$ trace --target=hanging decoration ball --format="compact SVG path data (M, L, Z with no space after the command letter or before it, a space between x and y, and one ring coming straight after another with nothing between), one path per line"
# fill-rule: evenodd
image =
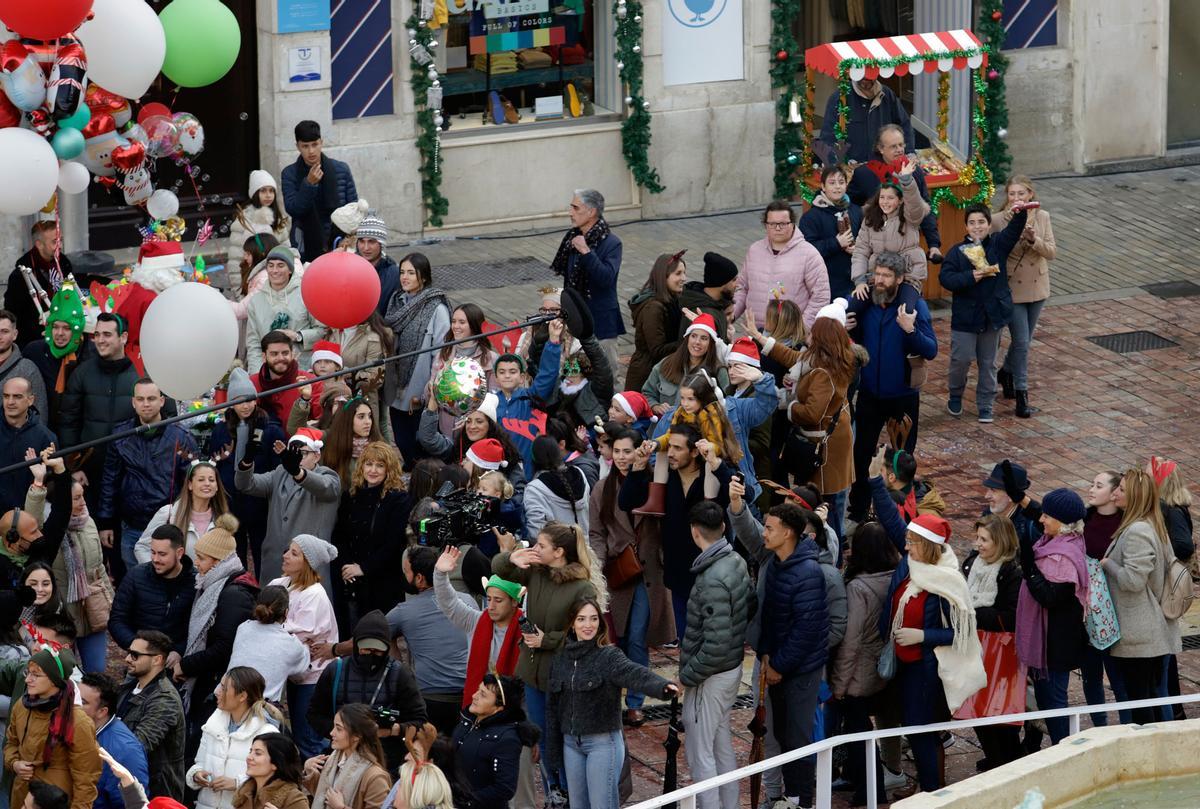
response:
M789 57L789 52L781 48L775 55L777 61L782 62L786 61Z
M641 46L638 44L636 44L632 46L632 52L636 54L641 52Z
M632 105L632 104L634 100L632 96L625 96L624 101L625 105Z
M618 70L623 70L625 66L624 62L622 61L617 61L616 66Z
M1003 14L1001 10L997 10L992 12L991 17L994 21L1001 21Z
M436 79L438 76L438 72L432 64L428 69L427 74L430 79Z
M65 194L77 194L87 190L91 179L91 175L86 166L78 162L70 161L61 164L59 168L58 188Z
M627 7L623 4L618 6L617 11L617 15L619 19L625 19L627 15Z
M1009 131L1005 128L1002 127L998 129L997 128L996 133L997 137L1004 141L1007 137Z
M431 87L433 88L437 88L441 87L441 83L438 79L434 79L431 83Z
M990 69L987 74L987 79L994 81L999 78L999 72L994 69Z
M310 264L301 281L302 300L312 316L325 325L335 329L349 328L363 322L378 304L381 287L378 274L371 263L356 254L337 251L324 254Z
M405 30L407 34L410 38L415 37L416 33L416 29L412 28L409 28Z
M444 124L444 117L439 113L434 116L433 120L436 127L440 127Z
M786 160L789 165L797 165L800 161L799 155L794 152L790 152L787 156Z
M410 37L409 42L410 47L414 47L417 45L417 41L415 38L411 38Z
M634 20L637 24L642 22L642 16L639 14L634 16Z
M441 373L435 382L434 397L438 404L444 407L456 416L463 416L480 405L487 392L487 375L482 366L474 359L459 358L453 360Z
M429 43L428 47L432 49L437 48L438 46L438 39L434 39L429 42Z
M642 106L644 110L649 110L650 108L650 102L648 101L642 101Z
M166 54L162 68L163 74L171 81L183 87L202 87L212 84L227 74L237 60L241 43L241 31L236 17L229 7L218 0L173 0L158 14L166 37Z
M90 122L92 114L91 110L87 104L85 103L79 105L78 109L71 115L63 119L58 122L60 128L65 127L81 130Z

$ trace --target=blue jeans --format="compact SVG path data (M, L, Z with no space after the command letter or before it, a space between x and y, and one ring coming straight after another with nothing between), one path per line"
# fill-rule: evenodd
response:
M308 711L317 684L294 684L289 682L287 686L288 710L292 728L293 739L300 752L302 761L321 753L328 745L312 728L308 721Z
M1035 696L1040 711L1068 707L1068 688L1070 671L1048 670L1046 677L1032 679ZM1069 734L1069 717L1064 716L1044 719L1053 744L1057 744Z
M621 730L615 730L605 733L589 734L584 736L564 735L563 744L563 757L571 809L617 809L620 805L619 784L625 748Z
M550 786L560 786L563 782L559 772L550 770L546 751L547 725L546 719L547 703L547 693L526 683L525 690L525 707L528 718L541 729L541 736L538 743L540 755L540 762L539 767L542 773L543 793L548 792Z
M78 638L75 642L75 650L80 660L83 670L88 673L98 672L102 673L106 670L107 656L107 633L102 630Z
M1012 374L1015 390L1028 390L1027 369L1030 344L1045 300L1028 303L1014 303L1009 329L1011 341L1002 366L1004 370Z
M631 661L643 666L649 667L649 655L646 641L650 618L650 609L648 591L644 581L639 581L634 587L633 598L628 619L628 625L621 631L619 646ZM644 694L627 691L625 701L627 709L640 709L644 702Z
M127 571L130 571L139 564L136 558L134 551L135 545L141 537L145 529L131 526L122 522L120 542L120 551L122 560L125 565Z
M977 369L976 401L978 414L992 414L996 388L996 368L995 361L1001 332L997 329L988 329L980 333L957 331L951 331L951 352L948 375L949 396L953 399L961 399L965 389L972 360L976 363Z
M1103 705L1106 701L1104 678L1106 673L1115 701L1120 702L1128 699L1121 668L1115 659L1106 651L1097 650L1089 644L1085 648L1081 671L1085 698L1088 705ZM1091 715L1094 726L1107 726L1107 712L1098 712ZM1133 720L1129 710L1120 710L1119 715L1119 723L1128 724Z

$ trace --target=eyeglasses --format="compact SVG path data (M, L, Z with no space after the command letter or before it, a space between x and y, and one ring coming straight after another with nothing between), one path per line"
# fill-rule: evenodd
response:
M794 224L790 221L784 222L766 222L765 226L772 229L783 230L789 228Z
M140 652L131 649L127 651L127 657L132 660L136 661L143 657L149 657L154 655L150 652Z

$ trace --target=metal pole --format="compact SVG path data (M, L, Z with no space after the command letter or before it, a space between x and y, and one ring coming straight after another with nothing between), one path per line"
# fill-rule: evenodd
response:
M867 739L865 743L866 769L866 792L868 809L877 809L878 805L877 798L876 743L876 739Z
M815 806L819 809L830 809L832 801L832 787L833 747L828 747L817 752L816 771L816 796Z
M140 424L133 428L101 437L69 447L57 449L50 457L63 458L78 452L175 423L227 409L236 405L249 402L327 380L375 368L400 359L440 350L444 348L478 340L481 335L472 335L467 337L448 341L428 347L400 353L320 376L310 378L266 391L262 391L200 409L179 414L148 425ZM510 332L558 319L559 315L538 315L519 323L495 329L485 334ZM33 460L14 463L0 469L0 475L41 463L41 457Z

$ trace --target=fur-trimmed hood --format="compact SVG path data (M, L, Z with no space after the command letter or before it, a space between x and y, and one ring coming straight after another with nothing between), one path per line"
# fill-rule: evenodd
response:
M587 567L580 563L574 562L566 565L560 568L547 568L548 575L555 584L561 584L573 581L589 580L589 573Z

